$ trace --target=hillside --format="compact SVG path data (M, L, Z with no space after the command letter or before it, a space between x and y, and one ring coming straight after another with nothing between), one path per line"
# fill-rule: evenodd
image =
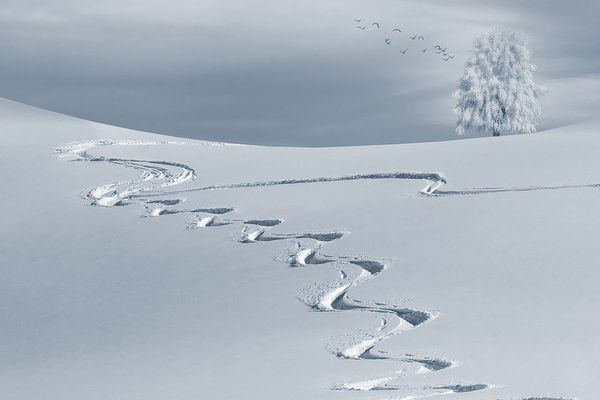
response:
M416 144L331 148L297 148L244 146L179 139L93 123L4 100L0 101L0 161L3 172L3 220L0 238L2 340L0 344L0 397L10 399L349 399L413 399L440 394L449 399L594 399L600 347L594 342L600 327L594 315L600 303L595 249L600 232L600 184L598 123L591 122L529 135Z

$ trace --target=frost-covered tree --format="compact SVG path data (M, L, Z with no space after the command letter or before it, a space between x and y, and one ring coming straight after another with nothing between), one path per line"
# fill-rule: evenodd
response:
M540 98L544 90L534 83L533 77L536 67L531 61L531 53L521 33L497 28L475 39L472 55L465 64L465 72L454 95L457 100L455 111L458 115L456 130L460 136L471 128L492 132L494 136L499 136L502 131L525 133L535 132L541 113Z

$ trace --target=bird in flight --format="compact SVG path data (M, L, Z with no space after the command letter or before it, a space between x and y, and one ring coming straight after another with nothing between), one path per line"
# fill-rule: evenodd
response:
M361 22L361 19L357 18L354 18L354 21L357 22Z
M392 32L397 31L398 32L402 32L402 30L398 28L396 28L392 30Z
M419 37L418 35L418 40L424 40L424 38L421 34Z
M455 55L449 56L448 54L448 58L453 59L455 58Z
M372 23L372 26L377 26L375 27L380 28L380 24L376 22Z
M424 52L422 53L425 53L426 52L428 48L426 48L420 51Z
M361 26L363 27L360 26L355 27L362 30L365 30L366 28L366 26Z
M417 37L417 35L413 36L410 37L411 40L415 40Z
M400 53L405 54L406 53L408 49L405 49L400 51L402 52Z
M386 38L385 40L385 44L388 45L392 44L391 43L391 39L390 38Z

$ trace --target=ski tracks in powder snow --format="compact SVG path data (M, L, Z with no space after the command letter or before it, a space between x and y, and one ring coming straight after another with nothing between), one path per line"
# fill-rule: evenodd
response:
M398 304L357 298L351 294L353 288L385 272L389 265L388 261L365 256L327 255L320 252L326 244L342 239L347 233L334 230L319 232L273 233L271 229L284 223L282 218L256 219L230 219L222 217L235 209L231 207L170 209L185 201L184 194L197 191L233 189L301 184L384 179L423 180L429 182L421 193L427 195L488 193L496 191L441 192L437 189L447 181L441 174L418 172L383 172L340 176L264 181L195 187L175 190L169 188L194 180L197 174L192 167L178 162L106 157L89 153L96 148L106 146L135 146L190 145L184 142L124 140L95 140L68 144L54 149L58 157L70 161L113 164L140 172L137 179L100 185L83 193L82 197L95 206L114 207L138 204L145 209L145 217L155 217L185 213L191 215L186 228L190 230L235 225L241 228L239 243L256 244L274 241L289 241L296 245L283 260L294 268L326 266L338 270L339 278L331 282L317 282L297 296L311 310L317 312L359 312L376 316L380 322L376 328L357 334L331 340L329 346L333 354L340 358L354 360L386 360L406 366L415 365L409 372L414 374L433 373L458 366L458 361L438 357L420 356L412 354L392 355L385 351L377 349L378 344L390 337L422 326L438 317L439 313L428 310L404 307ZM393 399L415 399L439 395L446 395L491 389L495 385L484 383L467 383L432 386L405 386L393 383L407 374L407 369L396 370L388 376L341 383L332 386L332 390L351 391L384 391L393 394ZM225 145L207 142L203 145Z

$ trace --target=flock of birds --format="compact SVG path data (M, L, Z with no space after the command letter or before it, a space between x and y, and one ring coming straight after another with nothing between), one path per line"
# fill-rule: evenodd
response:
M443 47L437 43L433 48L433 52L434 52L441 57L443 61L447 62L455 58L455 55L451 55L447 50L447 47ZM425 37L422 35L416 34L413 36L409 36L409 39L415 41L425 41ZM359 24L356 28L363 30L367 29L368 25L369 24L361 26L362 19L358 18L354 18L354 21ZM377 22L373 22L369 25L374 29L381 29L381 24ZM392 34L401 34L404 32L399 28L395 28L391 30ZM385 45L392 45L392 37L386 37L384 41ZM420 49L421 53L427 53L430 47L424 47L426 48ZM408 48L399 50L403 55L407 53Z

